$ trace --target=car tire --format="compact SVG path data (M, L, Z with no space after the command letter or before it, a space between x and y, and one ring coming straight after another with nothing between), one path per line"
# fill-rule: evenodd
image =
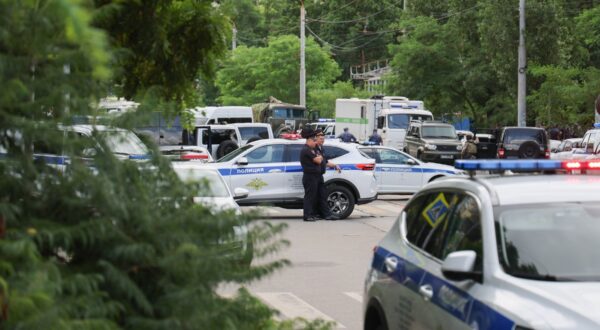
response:
M253 137L252 137L249 139L248 139L247 143L249 143L257 141L262 139L261 137L255 136Z
M540 151L540 145L535 141L524 141L519 148L518 152L519 158L526 159L540 158L539 157Z
M330 209L330 213L335 217L339 219L344 219L348 217L353 211L355 204L355 198L352 192L346 187L340 185L332 184L326 187L327 202Z
M239 148L239 147L235 141L229 140L225 140L220 143L218 148L217 149L217 158L220 158L233 151Z

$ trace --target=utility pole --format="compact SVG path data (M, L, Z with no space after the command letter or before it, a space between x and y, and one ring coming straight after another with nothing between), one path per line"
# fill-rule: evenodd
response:
M525 41L525 0L520 0L519 9L520 16L519 17L519 36L518 59L518 108L517 126L522 127L526 126L526 73L527 69Z
M234 50L236 49L237 37L237 30L235 24L234 24L232 28L232 50Z
M404 0L403 3L403 11L406 11L407 9L407 4L408 0Z
M300 106L306 106L306 88L305 83L306 79L305 74L306 76L305 63L305 17L304 0L300 0L301 5L300 32Z

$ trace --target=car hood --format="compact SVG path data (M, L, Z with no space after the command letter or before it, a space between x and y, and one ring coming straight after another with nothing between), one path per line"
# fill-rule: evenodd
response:
M193 197L194 203L199 204L211 209L215 212L230 210L238 210L239 208L238 204L230 197Z
M527 280L520 280L524 283L518 286L524 291L517 294L522 297L530 297L531 301L536 303L537 307L532 306L532 310L543 311L542 317L547 324L556 329L577 328L588 328L593 325L596 328L600 326L600 282L550 282Z

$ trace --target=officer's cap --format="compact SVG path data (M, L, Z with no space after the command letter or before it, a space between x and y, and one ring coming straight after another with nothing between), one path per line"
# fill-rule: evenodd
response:
M311 138L316 136L316 132L310 127L304 127L301 132L301 136L304 138Z

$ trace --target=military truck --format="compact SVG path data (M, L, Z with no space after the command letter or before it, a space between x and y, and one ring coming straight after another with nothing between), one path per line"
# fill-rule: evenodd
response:
M275 137L278 137L282 134L295 132L299 130L309 123L318 119L319 115L319 111L308 111L304 106L285 103L271 96L267 103L260 103L252 105L254 121L258 123L267 123L271 125Z

